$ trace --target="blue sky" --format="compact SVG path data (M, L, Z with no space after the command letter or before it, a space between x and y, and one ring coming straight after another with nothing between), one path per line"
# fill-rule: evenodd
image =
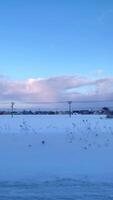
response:
M113 99L113 24L112 26L113 18L113 0L21 0L17 1L13 0L1 0L0 3L0 92L1 90L0 98L3 100L13 100L22 101L29 99L36 101L52 100L53 101L58 100L101 99Z
M95 71L98 69L102 69L105 75L113 75L113 28L112 24L113 20L113 0L47 0L21 0L17 1L13 0L1 0L0 3L0 74L7 76L12 79L24 80L29 78L46 77L78 74L82 75L95 76Z

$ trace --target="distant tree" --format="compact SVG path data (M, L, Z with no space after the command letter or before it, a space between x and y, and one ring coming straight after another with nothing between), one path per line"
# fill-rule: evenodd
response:
M105 115L106 113L107 118L113 118L113 114L111 110L107 107L103 107L102 110Z
M102 110L106 112L109 112L111 110L107 107L103 107Z

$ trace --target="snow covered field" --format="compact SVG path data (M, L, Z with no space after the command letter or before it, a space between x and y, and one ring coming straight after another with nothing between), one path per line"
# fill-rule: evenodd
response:
M0 116L0 195L0 199L21 199L22 191L27 194L26 199L35 199L37 190L39 193L40 199L82 199L82 195L86 195L85 199L113 199L113 155L112 157L113 149L113 119L108 119L104 116L89 115L85 116L75 115L70 118L67 116L32 116L21 116L14 116L12 119L11 116ZM54 198L50 198L50 194L53 194ZM44 195L42 195L43 191L45 191ZM34 198L30 197L34 194ZM10 193L12 188L13 192ZM6 198L8 194L9 198ZM88 191L89 185L90 189ZM54 191L56 187L56 192ZM68 191L66 196L66 191Z

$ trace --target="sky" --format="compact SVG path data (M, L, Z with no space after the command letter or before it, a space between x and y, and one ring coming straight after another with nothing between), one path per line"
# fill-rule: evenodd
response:
M0 97L1 101L25 101L29 100L36 101L52 101L67 100L102 99L112 99L113 95L113 28L112 24L113 20L113 0L21 0L17 1L13 0L1 0L0 3L0 93L1 91Z

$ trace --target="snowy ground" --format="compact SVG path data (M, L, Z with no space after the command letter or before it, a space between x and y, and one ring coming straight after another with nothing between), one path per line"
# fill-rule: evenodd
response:
M113 119L106 119L105 116L73 116L70 118L67 116L15 116L12 118L9 116L0 116L0 156L1 160L0 169L0 178L26 177L30 178L35 177L46 175L55 176L67 176L84 175L105 174L110 174L110 178L113 171L113 158L112 154L113 150Z
M21 116L14 116L12 119L11 116L0 116L0 189L0 195L5 191L6 196L9 195L9 198L1 196L0 199L13 199L14 195L14 190L13 191L13 195L8 193L12 188L17 191L16 196L19 192L20 197L15 199L21 199L21 190L25 192L27 188L32 189L34 184L34 188L30 194L34 191L34 196L36 191L39 191L40 197L39 199L49 199L49 192L49 187L58 189L57 194L53 191L54 198L51 199L82 199L82 196L86 195L88 197L83 199L112 199L113 197L113 176L113 119L106 119L105 116L83 116L76 115L69 118L69 116L25 116L19 115ZM74 198L70 198L68 196L56 198L55 195L61 194L68 189L71 190L71 194ZM90 181L91 190L93 193L92 198L87 188ZM42 191L48 191L46 194L47 198L41 198ZM36 197L32 198L27 195L27 199L37 199ZM97 195L99 190L101 194L101 198ZM82 193L79 193L81 185L82 187ZM103 196L103 190L105 191L104 196ZM103 197L108 194L107 198ZM95 181L98 182L95 186ZM15 187L15 180L17 185ZM98 190L95 189L96 186Z
M80 180L78 181L74 179L57 179L52 181L34 182L4 182L0 183L0 199L3 200L112 200L113 198L113 185L112 183L108 183L102 182L104 183L97 182L93 182Z

